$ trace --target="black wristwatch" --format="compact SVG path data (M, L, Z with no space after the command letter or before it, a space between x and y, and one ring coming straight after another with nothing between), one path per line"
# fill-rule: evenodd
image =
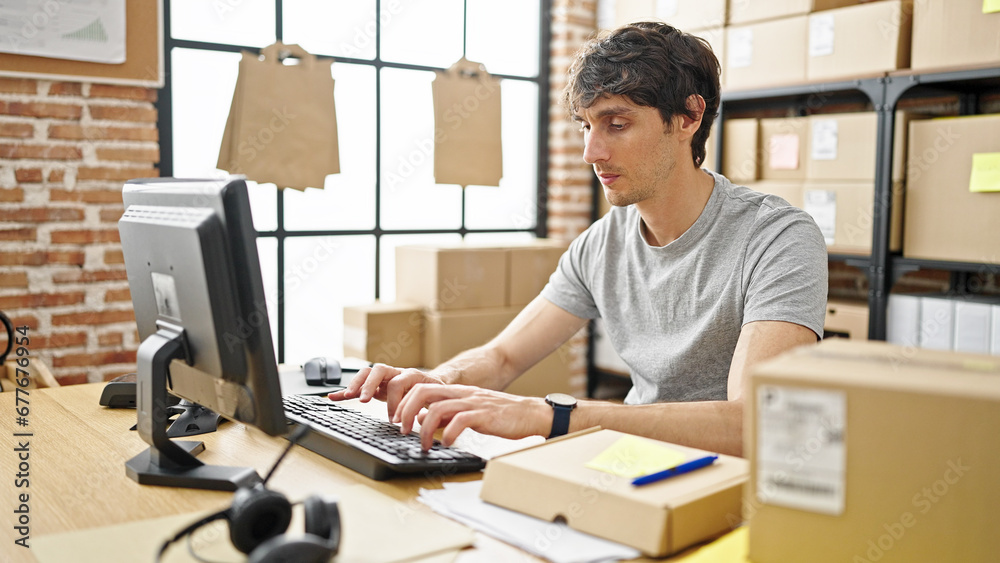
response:
M569 430L570 420L570 413L577 405L577 399L571 396L563 393L550 393L545 398L546 403L552 406L553 410L553 421L549 439L567 434Z

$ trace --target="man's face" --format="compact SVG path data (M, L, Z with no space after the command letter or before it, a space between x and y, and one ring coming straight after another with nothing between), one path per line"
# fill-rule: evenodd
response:
M585 144L584 160L593 167L602 184L607 199L613 206L626 206L644 201L663 191L676 165L677 141L667 130L667 126L656 108L638 105L621 95L601 98L588 108L579 109L573 118L582 124Z

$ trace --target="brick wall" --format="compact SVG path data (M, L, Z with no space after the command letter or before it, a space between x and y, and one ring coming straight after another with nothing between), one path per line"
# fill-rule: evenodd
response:
M121 185L125 179L158 176L159 151L154 89L71 82L0 78L0 308L18 325L30 326L30 352L48 365L61 384L101 381L135 370L137 337L116 223L122 212Z
M566 83L567 71L574 53L596 30L597 9L596 0L552 0L552 37L550 49L550 110L548 200L548 231L550 237L571 241L590 225L591 219L593 170L583 160L583 139L578 126L570 120L566 111L560 104L560 95ZM573 392L582 396L586 385L586 331L579 333L571 342Z

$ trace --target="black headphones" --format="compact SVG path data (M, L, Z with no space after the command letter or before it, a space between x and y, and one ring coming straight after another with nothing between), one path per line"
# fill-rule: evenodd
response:
M164 542L157 556L158 562L170 544L192 534L200 528L214 521L224 519L228 521L231 541L235 548L248 555L247 563L272 563L285 562L324 563L338 553L341 534L339 510L335 499L313 495L302 502L305 517L304 536L292 536L285 534L291 520L293 504L282 494L264 486L288 450L286 449L262 483L251 488L242 488L236 491L229 508L210 515L192 524ZM305 432L297 432L290 440L289 449L301 436Z

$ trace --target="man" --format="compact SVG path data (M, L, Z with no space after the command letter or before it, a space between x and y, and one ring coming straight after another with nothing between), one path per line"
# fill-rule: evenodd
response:
M550 436L597 426L734 455L742 455L743 383L752 365L795 346L815 342L822 333L827 286L827 261L824 241L812 217L777 198L732 185L726 178L701 169L707 136L719 104L719 63L705 42L662 23L642 23L625 26L584 46L571 67L564 100L573 118L582 125L585 143L584 160L593 166L613 209L572 243L544 290L490 343L462 354L429 372L378 365L359 374L345 390L331 394L330 399L386 399L390 418L408 432L418 419L425 448L430 446L434 430L443 427L442 442L450 445L464 428L511 438L538 435ZM497 392L550 353L594 317L603 317L615 348L631 368L633 385L624 404L521 397Z

